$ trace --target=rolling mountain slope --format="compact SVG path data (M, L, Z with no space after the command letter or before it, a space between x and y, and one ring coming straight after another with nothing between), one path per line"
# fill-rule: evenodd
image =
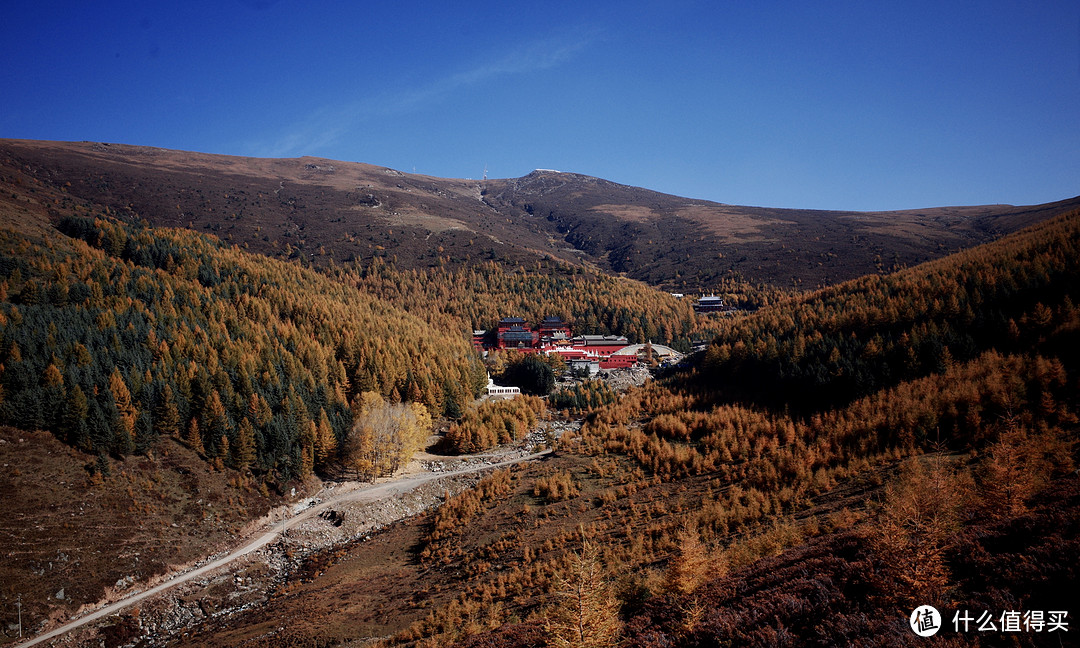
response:
M254 160L112 145L5 142L0 150L0 387L5 455L32 468L63 452L63 483L49 496L77 500L80 491L103 494L93 516L128 512L133 525L121 542L152 543L153 534L133 527L143 510L167 537L203 488L240 501L204 539L207 544L269 506L273 495L256 490L258 479L284 490L318 466L324 430L339 437L350 429L356 392L372 390L448 412L482 385L482 373L461 330L514 308L560 306L583 323L644 337L700 332L687 303L639 284L572 266L576 262L673 286L697 286L733 273L779 283L828 281L876 268L875 249L927 259L1030 223L1048 221L987 246L882 277L866 277L712 322L721 328L701 368L685 378L644 387L596 408L541 466L494 476L487 488L379 537L383 585L371 586L372 564L351 559L374 545L355 543L318 558L267 605L205 626L200 644L236 645L234 632L250 635L253 645L283 645L261 625L292 616L297 645L368 639L358 620L338 615L338 602L361 595L360 612L401 645L445 644L489 627L552 633L541 624L558 605L557 591L586 535L604 550L598 560L612 581L625 634L714 632L722 618L688 630L695 594L724 602L722 588L757 583L752 560L791 548L781 570L817 546L851 548L820 575L883 573L879 596L906 597L904 574L876 535L889 521L866 505L922 454L943 451L976 488L959 533L975 536L1006 524L1031 524L1036 548L1054 545L1052 512L1075 501L1076 427L1076 246L1079 211L1049 219L1077 201L1027 208L1000 206L867 214L745 208L694 201L573 174L540 171L519 179L480 183L411 176L378 167L321 160ZM968 567L958 553L929 556L943 571L926 582L954 588L975 605L995 606L969 575L993 566L1002 590L1039 607L1048 588L1028 587L1003 570L1008 560L991 554ZM20 525L19 546L62 542L68 519L46 513L51 525ZM836 606L809 611L883 615L894 603L843 591ZM27 495L41 489L41 475L12 472L8 486L23 513L42 508ZM211 476L181 494L158 457ZM9 567L10 582L34 578L57 544L42 544L49 552ZM38 583L36 619L58 606L60 582ZM1046 564L1053 582L1074 583L1075 560ZM88 602L121 574L103 571L100 582L71 593ZM364 264L316 273L298 266L346 260L351 254ZM130 555L148 575L174 556ZM1006 470L1019 474L1020 495L997 489ZM33 428L46 428L89 454L61 446ZM287 264L244 252L229 244L295 260ZM156 226L169 224L215 233L219 239ZM1076 525L1069 522L1059 544L1076 545ZM782 589L759 588L765 601L788 596ZM697 545L699 574L685 568ZM8 610L17 591L9 587L0 597ZM398 257L394 269L372 256ZM708 581L728 569L729 581Z
M741 404L717 383L717 371L729 372L733 382L750 373L749 364L711 366L633 390L588 412L579 431L562 436L554 453L538 464L492 475L431 513L323 556L266 605L212 621L170 644L275 646L284 645L531 647L546 645L694 646L703 645L916 645L907 623L915 605L934 604L948 620L954 611L1060 610L1069 607L1077 576L1077 377L1076 236L1079 211L969 251L881 278L869 276L735 318L713 348L730 341L780 382L791 370L774 362L792 320L808 339L802 363L814 364L810 347L839 329L845 340L875 337L866 324L910 330L909 337L932 335L940 305L990 323L1007 307L1017 319L1016 335L984 325L974 352L885 381L868 381L860 397L826 404L808 416L788 407L801 387L776 389L772 403ZM957 632L945 626L949 645L1059 645L1048 633ZM568 639L566 620L578 628L610 630L602 643ZM839 347L833 370L847 359L878 354ZM929 307L907 308L913 286ZM1037 295L1016 298L1017 288Z
M254 251L282 258L301 258L318 264L384 255L406 268L434 266L442 253L484 261L496 259L512 265L540 258L531 248L549 247L545 235L516 227L481 201L479 183L462 180L448 180L411 175L372 165L307 158L285 160L230 157L112 144L4 141L0 146L0 172L4 201L11 201L40 220L50 215L76 213L90 204L106 206L120 214L136 214L157 226L185 227L209 233Z
M573 173L536 171L518 179L477 181L433 178L365 164L317 159L252 159L113 144L1 140L0 145L0 204L6 217L17 216L20 228L102 204L118 213L136 215L155 225L188 227L271 256L299 259L319 265L385 256L399 268L458 267L493 261L512 268L549 256L629 276L660 286L692 293L731 276L783 286L826 284L928 260L987 241L1080 205L1080 198L1036 207L993 206L937 208L883 213L814 211L735 206L677 197Z
M677 197L575 174L537 171L519 179L491 181L485 199L503 211L521 209L537 218L547 220L577 248L583 250L604 269L624 273L652 284L691 288L712 283L717 279L737 273L750 280L785 285L800 283L809 288L914 264L982 243L1080 205L1080 198L1031 208L996 205L881 212L846 212L745 207Z

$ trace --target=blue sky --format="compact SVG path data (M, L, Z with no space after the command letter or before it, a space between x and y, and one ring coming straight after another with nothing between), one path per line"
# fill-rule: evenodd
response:
M518 177L538 167L578 172L675 194L736 204L829 209L894 209L984 203L1034 204L1080 195L1080 2L1057 2L581 2L302 2L291 0L219 0L215 2L40 2L9 3L0 33L0 137L118 142L225 154L282 157L314 155L450 177Z

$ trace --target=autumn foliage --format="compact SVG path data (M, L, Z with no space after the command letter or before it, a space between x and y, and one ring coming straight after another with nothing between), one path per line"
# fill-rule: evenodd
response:
M616 583L622 646L837 644L909 645L906 615L917 601L984 609L1038 609L1070 595L1076 562L1053 547L1077 547L1076 504L1078 314L1075 305L1080 214L1072 214L978 249L886 277L869 277L725 321L702 366L594 405L591 386L554 397L586 415L580 431L563 436L558 449L580 458L576 469L538 468L528 491L539 499L539 513L525 512L522 528L484 549L456 553L486 611L509 620L497 632L485 632L467 645L536 646L535 628L543 628L548 646L587 641L567 611L577 526L588 519L602 583ZM484 582L480 565L493 556L514 568ZM522 621L511 620L538 606L544 611ZM537 541L527 544L534 514ZM604 607L576 605L577 612Z
M373 481L376 477L392 474L407 463L414 453L423 447L432 431L432 420L426 409L418 403L387 403L377 392L365 392L356 399L354 424L342 446L342 462L347 471L361 478ZM326 436L328 442L333 440L333 436Z
M729 322L707 351L705 360L707 385L756 402L810 410L826 408L920 377L948 370L953 364L969 361L990 350L1008 354L1060 347L1059 337L1080 327L1077 287L1080 271L1080 213L1072 212L1022 231L1007 238L890 275L872 275L806 294L800 299Z
M307 269L243 252L193 232L148 228L107 218L69 218L60 222L60 233L36 240L11 232L0 233L0 278L8 297L0 306L1 422L24 428L45 428L81 450L122 455L146 450L159 436L179 437L208 458L284 481L329 467L355 423L351 402L362 392L373 392L389 402L415 402L438 415L449 404L468 403L484 384L483 367L465 338L435 330L428 323Z
M533 429L546 410L544 400L534 396L521 396L508 400L485 401L467 411L460 421L453 423L446 434L445 441L448 450L455 453L474 453L489 449L500 443L507 443L520 440Z

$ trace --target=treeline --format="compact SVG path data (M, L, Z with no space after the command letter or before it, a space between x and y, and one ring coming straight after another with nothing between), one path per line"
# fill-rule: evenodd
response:
M740 570L759 559L836 532L859 546L859 556L832 557L817 582L793 575L787 591L742 606L752 614L774 608L779 619L806 619L795 641L817 636L821 619L834 611L865 620L947 591L951 601L978 601L977 609L996 604L979 570L965 582L955 576L971 557L1001 576L999 592L1030 591L1047 583L1017 576L1013 546L1028 540L1055 550L1057 532L1075 546L1076 527L1061 528L1059 511L1048 511L1042 538L1030 538L1031 513L1049 485L1074 484L1077 455L1077 353L1080 329L1073 306L1078 216L1072 215L976 250L884 278L864 279L821 294L828 299L775 305L728 327L702 373L630 390L618 401L591 410L579 432L564 434L559 443L563 469L538 476L530 492L545 495L536 513L507 494L507 506L526 521L492 542L456 552L455 573L470 574L471 584L461 599L476 603L467 618L485 619L484 628L470 627L461 610L448 605L395 640L403 642L423 636L445 644L522 646L561 642L559 631L544 621L565 612L558 590L573 575L566 548L596 542L604 604L577 605L578 627L598 608L639 645L708 643L746 625L716 612L754 594L740 584ZM795 388L804 384L784 371L769 343L788 343L787 331L818 344L822 338L895 341L931 325L972 336L971 353L946 354L935 363L875 375L889 377L845 392L841 375L822 383L814 401ZM974 553L960 551L956 535L973 524L1000 537ZM1000 334L963 328L946 316L954 302L977 321L1002 323ZM1054 559L1043 572L1072 587L1074 564ZM750 386L775 385L766 407L746 402ZM737 640L768 645L788 629L779 621L767 633ZM642 609L657 612L646 632L636 634L634 623ZM858 583L841 607L834 588L840 583ZM501 625L496 634L465 640L462 635ZM867 370L888 370L891 363L876 358ZM721 364L715 354L725 343L731 355ZM511 567L492 574L494 561ZM1075 495L1059 503L1070 511ZM881 505L867 508L867 493ZM986 297L1009 293L1015 300ZM878 292L882 285L904 290Z
M467 404L484 385L484 369L465 338L438 331L425 322L312 271L230 248L213 239L186 231L153 229L103 218L65 218L58 234L36 239L0 231L0 359L2 363L0 421L24 428L44 428L84 451L121 455L145 451L162 435L182 437L209 458L284 480L307 474L316 463L316 439L330 434L339 446L353 426L352 400L367 390L391 402L419 402L435 414Z
M596 380L586 380L572 385L552 394L548 399L548 403L551 408L580 412L585 411L614 403L618 400L619 394L604 381Z
M545 401L539 397L523 395L509 400L485 401L474 407L469 408L461 419L451 425L444 438L444 445L448 451L461 454L474 453L489 449L497 445L520 440L533 429L546 410Z
M511 272L492 262L455 271L439 268L423 270L398 270L377 257L368 267L330 270L331 275L369 294L396 305L446 331L459 331L464 334L474 329L493 327L501 318L513 315L535 323L550 315L557 315L571 324L576 334L622 334L636 343L651 340L668 344L682 351L689 351L691 338L702 334L690 300L680 300L635 281L615 277L552 260L537 263L532 267ZM716 326L711 320L704 325Z
M954 365L949 370L888 389L833 410L803 419L730 404L715 405L687 393L674 393L656 385L630 392L620 403L592 413L580 430L582 451L594 455L613 453L629 456L654 475L668 481L710 473L725 482L739 483L769 500L764 512L785 510L800 501L831 488L837 482L869 466L939 448L973 452L998 440L1003 419L1064 440L1077 425L1066 370L1059 360L1036 356L1004 355L991 351L972 361ZM724 520L739 508L733 502L718 506ZM1061 447L1065 457L1072 453L1063 440Z
M1076 351L1062 347L1058 335L1080 326L1080 312L1076 304L1080 287L1080 212L1072 212L993 243L888 276L869 276L822 290L745 318L721 322L724 329L707 351L702 388L724 389L727 393L771 405L821 410L905 381L946 370L954 363L972 360L991 348L1010 353L1035 348L1051 354L1065 353L1076 359Z

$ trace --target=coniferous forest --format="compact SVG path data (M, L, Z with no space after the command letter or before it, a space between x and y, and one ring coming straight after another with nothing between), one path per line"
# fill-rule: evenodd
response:
M1069 634L942 631L943 645L1060 645L1073 636L1080 533L1077 430L1080 426L1080 212L1071 211L980 246L915 266L801 292L729 278L712 286L737 308L719 315L695 314L690 300L543 254L519 265L484 262L401 268L383 257L317 267L263 256L190 229L155 228L135 216L83 209L49 215L48 227L0 229L0 453L35 457L3 476L14 492L31 482L36 465L68 465L65 487L101 505L101 522L149 533L123 555L127 572L104 570L93 583L57 598L50 574L77 522L39 524L49 553L5 565L5 605L28 583L37 588L27 613L46 620L115 594L129 571L144 580L218 550L292 492L391 477L425 448L428 461L480 461L500 447L542 437L551 451L541 459L486 471L440 496L438 505L327 549L278 545L284 570L253 605L206 612L179 633L154 638L162 645L345 646L637 646L916 645L906 615L925 602L945 612L1068 610ZM510 314L531 321L558 314L580 333L614 334L688 350L703 339L706 349L636 387L586 379L552 390L558 363L505 352L484 364L469 335ZM478 401L489 372L534 392L508 401ZM192 533L177 522L220 526L194 556L174 547L156 554L150 545L182 545ZM141 636L139 613L128 612L100 638L115 646ZM41 505L24 490L16 492L24 520L44 520L57 505ZM12 525L0 529L28 555L33 542Z
M589 412L579 433L562 439L558 448L575 460L553 467L498 476L452 503L469 508L456 514L470 528L513 509L524 520L487 543L455 530L453 505L434 516L420 556L432 569L469 575L465 593L395 637L388 645L535 646L916 645L906 619L916 605L931 603L945 614L944 640L954 645L1000 645L1000 618L1030 610L1071 610L1080 569L1077 465L1079 316L1075 305L1080 214L1073 212L1000 241L885 277L870 277L827 288L725 323L697 368L679 371L610 403L588 384L558 395L553 401ZM957 632L948 621L966 610L998 615L998 633ZM1061 636L1031 631L1020 645L1056 645Z
M81 451L119 455L145 452L161 435L180 438L212 460L285 482L321 469L316 446L344 441L353 424L352 402L361 392L373 391L392 401L417 401L436 414L471 401L486 379L478 359L464 336L438 331L422 321L306 269L229 249L212 239L182 231L153 229L103 219L69 218L59 224L59 234L37 241L7 232L1 242L5 297L2 314L3 422L26 429L47 428Z

